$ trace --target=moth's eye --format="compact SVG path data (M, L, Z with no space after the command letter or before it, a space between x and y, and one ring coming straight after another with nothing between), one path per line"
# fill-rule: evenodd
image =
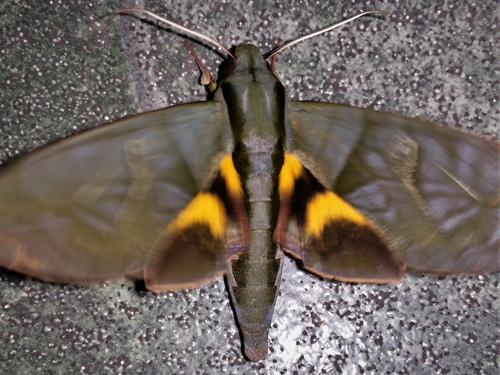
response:
M228 59L224 65L223 70L224 77L226 77L231 74L234 70L235 69L236 61L233 59Z
M269 71L279 80L280 79L276 72L274 62L270 63L266 61L266 66Z

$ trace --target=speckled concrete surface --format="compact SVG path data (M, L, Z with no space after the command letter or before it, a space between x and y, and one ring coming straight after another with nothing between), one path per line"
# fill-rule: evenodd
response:
M179 103L205 100L204 89L197 84L198 70L178 35L126 16L117 20L107 17L114 10L133 4L166 15L192 28L202 29L228 46L250 41L269 51L278 38L287 39L365 10L377 8L395 12L391 17L368 17L329 35L302 44L278 57L278 72L293 99L329 101L392 111L437 121L469 132L494 137L498 130L498 51L494 40L498 40L499 10L497 1L322 1L245 2L231 1L69 1L37 2L3 0L0 21L0 152L1 161L78 131L133 114ZM409 275L397 286L353 285L323 280L298 270L293 261L287 260L270 338L271 352L265 361L251 364L242 357L238 333L222 279L201 289L155 295L124 281L89 287L48 284L0 269L0 374L236 374L498 374L500 365L499 274L472 278L439 278ZM194 47L209 67L216 67L221 57L195 42Z

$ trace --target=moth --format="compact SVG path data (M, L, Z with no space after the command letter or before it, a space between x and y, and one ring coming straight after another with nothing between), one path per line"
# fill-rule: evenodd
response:
M148 290L158 292L197 287L226 274L242 336L245 355L251 360L262 360L267 354L269 329L281 278L283 251L298 259L305 269L323 277L347 282L390 283L401 281L407 271L437 274L478 274L500 270L500 182L498 166L500 146L494 142L420 120L364 109L327 103L289 101L285 89L256 46L240 45L227 61L225 78L220 81L212 101L175 106L128 118L62 140L9 163L0 172L0 266L43 280L83 285L124 276L144 280ZM205 71L206 84L212 82Z

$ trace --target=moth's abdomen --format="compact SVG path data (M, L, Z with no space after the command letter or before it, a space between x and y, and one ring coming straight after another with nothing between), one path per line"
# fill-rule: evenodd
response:
M245 354L250 360L261 360L267 355L267 348L268 333L281 277L282 254L273 242L273 233L277 218L277 188L275 179L272 173L275 161L269 152L248 153L248 167L242 174L247 200L247 208L250 230L250 239L248 249L229 264L228 280L235 310L242 331Z
M229 265L228 279L235 310L242 333L245 354L251 360L261 360L268 354L268 333L271 323L275 303L281 277L281 268L282 260L281 256L267 259L251 260L244 255L234 260ZM272 236L269 231L258 231L251 231L251 241L259 243L263 240L270 240Z

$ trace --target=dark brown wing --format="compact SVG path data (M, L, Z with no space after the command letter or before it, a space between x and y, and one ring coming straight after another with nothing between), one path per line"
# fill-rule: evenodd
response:
M325 188L334 192L368 218L382 235L391 250L412 269L440 274L457 273L480 273L500 270L500 179L499 172L500 148L497 143L427 122L386 113L334 104L293 102L291 106L290 122L286 150L296 156Z
M148 255L157 240L174 219L202 189L208 187L217 174L218 162L231 147L222 136L224 123L220 102L209 102L177 106L140 115L82 133L36 151L4 167L0 173L0 266L48 281L83 283L125 275L142 278L142 272ZM193 275L193 278L205 279L208 275Z

